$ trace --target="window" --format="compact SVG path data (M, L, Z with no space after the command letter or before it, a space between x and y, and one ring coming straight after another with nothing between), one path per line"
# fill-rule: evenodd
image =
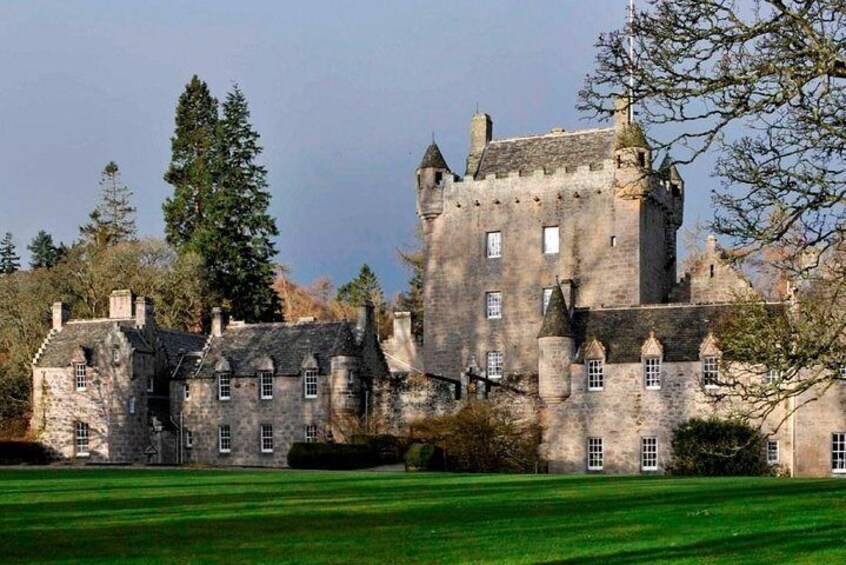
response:
M269 400L273 398L273 376L271 372L267 371L262 371L258 373L259 379L260 399L265 400Z
M503 369L503 353L498 351L492 351L487 353L487 377L491 379L498 379L502 377Z
M155 384L154 379L153 377L148 377L146 380L146 392L150 393L154 392L155 388Z
M603 470L603 438L588 438L588 470Z
M559 254L559 227L557 226L543 227L543 254Z
M305 398L317 398L318 392L318 386L317 369L306 369L304 375L304 394Z
M87 386L86 365L78 363L79 364L74 364L74 369L76 389L78 391L85 391Z
M610 247L616 247L617 245L617 237L614 235L613 234L610 238Z
M842 379L846 379L846 364L842 365L840 365L839 370L839 377Z
M662 361L660 357L648 357L644 359L644 380L645 388L649 390L659 390L661 387L661 369Z
M356 377L356 371L350 369L347 373L347 383L348 387L350 387L354 386Z
M193 432L189 430L185 430L185 448L188 449L192 449L194 444L193 439Z
M765 378L767 384L775 384L781 380L781 372L777 369L769 369Z
M317 425L310 424L305 426L305 441L308 443L315 443L317 440Z
M588 391L599 391L603 390L604 384L604 378L602 360L600 359L588 359L587 364Z
M646 157L645 153L639 151L637 154L637 159L639 168L640 167L645 167L646 165Z
M841 432L832 434L832 471L835 473L846 473L846 433Z
M89 427L88 423L77 421L75 424L75 453L77 457L85 457L89 456Z
M702 373L703 385L706 387L716 387L719 382L719 359L715 356L707 356L702 359Z
M220 425L219 428L219 453L231 453L231 429L229 425Z
M114 345L112 351L112 360L113 364L119 364L120 360L120 349L119 345Z
M779 463L779 442L776 440L767 440L767 463L770 465L775 465Z
M273 453L273 429L272 425L261 425L260 430L260 448L262 453Z
M189 384L185 383L184 385L183 383L183 396L184 400L189 400L190 398L190 389Z
M542 294L542 314L545 315L552 295L553 288L544 288Z
M486 254L487 258L501 258L501 232L497 231L495 232L487 232L486 237Z
M645 437L641 439L641 467L643 471L653 471L657 470L657 437Z
M231 396L231 375L228 373L218 373L218 400L230 400Z
M497 291L498 292L490 292L486 293L486 315L488 319L502 319L502 293Z
M128 403L128 413L131 414L135 414L136 412L136 398L137 397L133 396L129 398Z

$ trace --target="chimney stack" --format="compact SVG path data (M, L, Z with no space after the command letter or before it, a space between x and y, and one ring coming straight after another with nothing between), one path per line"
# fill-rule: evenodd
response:
M395 343L399 341L403 342L412 341L412 320L410 312L394 312L393 317L393 339Z
M61 302L54 302L52 309L52 326L54 330L61 330L67 322L69 318L69 307Z
M152 329L155 325L155 319L154 304L152 298L142 297L138 297L135 302L136 306L135 311L136 326L140 328L147 328Z
M111 293L110 298L109 319L133 319L133 300L131 290L115 290Z
M375 309L372 301L368 299L358 307L358 314L357 329L365 334L369 331L375 331Z
M492 118L486 113L477 112L473 117L471 121L471 139L470 150L467 157L466 170L465 174L469 176L474 176L478 170L483 152L492 139Z
M223 319L223 315L221 307L213 307L212 312L211 335L214 337L221 337L224 329Z

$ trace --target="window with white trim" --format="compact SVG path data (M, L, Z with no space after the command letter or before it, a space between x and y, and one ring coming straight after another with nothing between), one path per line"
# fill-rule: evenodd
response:
M662 359L659 357L646 357L644 360L644 384L646 389L651 390L659 390L661 387L661 379Z
M218 400L231 400L231 373L218 373Z
M542 292L542 314L545 315L547 311L549 303L551 299L553 288L544 288Z
M136 412L136 398L137 397L133 396L129 398L128 403L128 413L131 414L135 414Z
M839 377L842 379L846 379L846 364L844 364L839 366Z
M155 389L155 382L153 377L148 377L146 380L146 392L151 393L153 393Z
M77 421L75 424L75 455L78 457L85 457L89 456L89 425L85 422Z
M112 363L115 364L119 364L120 360L120 346L118 345L114 345L112 349L113 356L112 359Z
M777 369L770 368L767 372L765 379L767 384L773 384L778 383L781 379L781 372Z
M502 293L498 291L486 292L486 317L489 319L498 319L502 318Z
M317 426L313 424L309 424L305 426L305 441L308 443L313 443L317 442Z
M232 440L231 429L229 425L220 425L219 428L219 438L218 436L219 453L230 453L231 451Z
M84 363L75 363L74 366L75 383L77 391L85 391L87 387L87 383L86 366Z
M601 391L604 387L604 379L603 364L601 359L587 359L587 383L589 391Z
M559 226L548 226L543 228L543 254L559 254Z
M500 351L489 351L487 354L487 365L486 374L489 379L498 379L502 377L503 373L503 353Z
M767 462L770 465L775 465L779 463L779 444L778 440L767 440L766 452Z
M588 470L596 471L599 470L603 470L604 464L603 438L588 438L588 453L587 462Z
M264 425L264 424L260 426L260 448L262 453L273 453L273 429L272 425Z
M192 449L194 444L194 439L193 432L189 430L185 430L185 448L188 449Z
M273 399L273 376L271 372L267 371L260 371L258 375L260 394L260 399L265 400L269 400Z
M496 231L494 232L487 232L486 237L486 254L487 258L501 258L501 232Z
M311 399L317 398L318 394L318 371L315 369L306 369L304 372L304 398Z
M719 358L715 356L706 356L702 358L702 382L704 387L716 387L719 383Z
M356 371L354 370L348 370L347 373L347 383L348 387L350 387L354 386L356 377Z
M641 440L641 469L644 471L654 471L658 469L657 462L657 437L643 437Z
M846 473L846 433L842 432L832 434L832 473Z
M186 384L183 384L183 399L185 400L189 400L190 398L190 388L188 383L184 383Z

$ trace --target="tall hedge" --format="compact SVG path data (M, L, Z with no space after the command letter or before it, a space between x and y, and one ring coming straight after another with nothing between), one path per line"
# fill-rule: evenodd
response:
M670 474L697 476L758 476L771 474L772 470L766 462L765 439L757 430L743 422L712 418L707 420L699 419L692 419L680 425L673 431L672 446L672 460L668 470Z

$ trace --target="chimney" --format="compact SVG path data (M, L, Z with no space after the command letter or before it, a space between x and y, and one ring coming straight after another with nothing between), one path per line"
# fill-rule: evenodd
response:
M631 123L629 106L630 102L628 96L619 95L615 98L614 111L614 123L616 128L619 129Z
M394 342L404 342L412 340L412 321L410 312L394 312L393 317L393 338Z
M69 307L61 302L55 302L52 307L52 319L53 323L52 326L54 330L61 330L62 328L67 322L69 318Z
M211 335L214 337L221 337L224 329L222 308L218 307L213 307L212 310Z
M129 319L133 318L133 300L131 290L116 290L111 293L110 298L109 319Z
M492 138L492 122L491 118L488 114L477 112L473 117L471 121L471 139L470 150L467 157L466 168L465 174L469 176L475 176L478 170L484 150Z
M372 301L368 299L358 307L358 314L357 329L365 334L370 331L375 331L375 310Z
M140 328L147 328L151 329L155 327L155 319L154 304L152 298L140 297L135 300L135 314L136 326Z

